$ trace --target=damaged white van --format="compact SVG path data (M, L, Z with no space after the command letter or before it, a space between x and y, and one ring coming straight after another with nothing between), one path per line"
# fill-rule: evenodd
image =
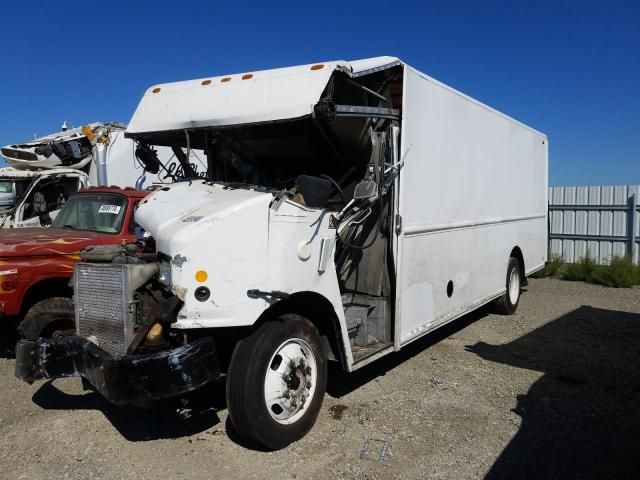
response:
M316 420L325 392L328 361L339 363L346 371L356 370L470 311L490 302L503 314L515 312L526 276L544 266L547 249L547 141L546 136L419 72L396 58L382 57L349 62L339 61L157 85L146 91L125 133L135 141L146 166L159 162L153 150L164 145L187 153L194 148L206 151L207 177L193 177L157 190L142 202L135 219L145 232L134 246L90 248L74 272L77 336L54 340L23 341L18 345L16 375L28 381L78 375L114 403L148 405L159 399L178 396L222 377L226 378L227 403L231 420L240 434L267 448L279 449L304 436Z

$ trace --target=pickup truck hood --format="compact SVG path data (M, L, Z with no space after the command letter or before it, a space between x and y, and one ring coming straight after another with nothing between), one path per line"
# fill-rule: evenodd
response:
M67 255L79 253L82 248L97 243L104 243L104 235L96 232L84 231L77 231L67 228L18 228L14 229L3 229L0 233L0 257L16 257L44 255Z

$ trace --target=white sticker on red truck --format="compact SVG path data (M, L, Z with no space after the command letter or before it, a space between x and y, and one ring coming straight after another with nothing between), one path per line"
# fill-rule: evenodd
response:
M98 211L98 213L105 213L118 214L120 211L122 207L118 205L112 205L104 204L106 205L101 205Z

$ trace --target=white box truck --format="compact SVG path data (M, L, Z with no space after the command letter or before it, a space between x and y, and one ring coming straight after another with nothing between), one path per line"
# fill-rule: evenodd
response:
M328 361L338 362L346 371L354 371L489 302L505 315L515 312L526 276L544 266L547 248L547 141L544 135L388 56L351 62L339 61L158 85L146 91L128 127L127 136L142 145L199 148L207 153L207 178L176 183L156 191L142 202L135 219L146 231L136 248L86 250L74 273L77 336L55 341L21 342L18 346L16 374L27 381L79 374L113 403L149 404L155 400L183 394L216 379L226 378L227 403L232 423L240 434L268 448L278 449L302 437L314 424L324 396Z

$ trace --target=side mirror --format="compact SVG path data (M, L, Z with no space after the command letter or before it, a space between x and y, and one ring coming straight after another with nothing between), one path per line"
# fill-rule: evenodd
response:
M359 200L370 199L376 197L378 194L378 186L375 181L367 180L363 180L356 185L354 192L354 199Z
M158 174L160 167L160 162L157 155L157 152L146 144L139 143L135 151L135 155L140 161L143 165L146 171L152 174Z

